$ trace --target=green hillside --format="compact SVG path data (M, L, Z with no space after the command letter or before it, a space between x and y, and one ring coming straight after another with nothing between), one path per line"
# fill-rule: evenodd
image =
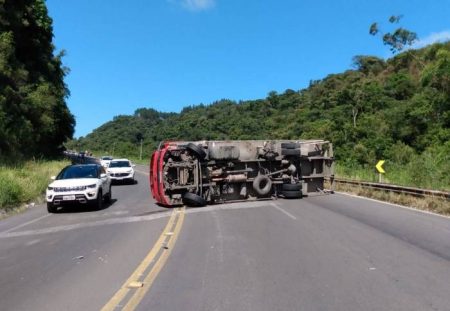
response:
M237 102L224 99L211 104L186 107L179 113L162 113L150 108L140 108L131 116L118 116L86 136L68 143L66 148L80 150L88 149L98 153L113 153L120 156L137 157L139 153L139 143L142 136L144 144L144 155L147 159L161 140L175 139L188 140L213 139L305 139L314 138L327 139L333 142L339 166L339 173L348 175L358 171L368 171L373 175L373 165L380 159L385 159L387 168L391 173L387 178L395 182L427 187L448 189L450 184L450 86L450 42L431 45L420 50L409 50L387 60L371 56L355 56L352 69L340 74L331 74L322 80L311 81L309 87L298 91L288 90L281 94L271 91L265 99Z
M72 137L74 130L75 120L65 102L69 92L64 82L64 78L69 69L62 65L63 52L57 53L53 44L53 21L48 15L45 0L2 0L0 4L0 160L1 164L14 163L23 159L58 156L61 152L63 143Z

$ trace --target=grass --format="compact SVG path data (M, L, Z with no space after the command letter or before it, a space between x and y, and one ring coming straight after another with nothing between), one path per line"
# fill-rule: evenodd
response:
M382 175L382 182L403 186L414 187L433 190L450 191L450 187L448 155L445 155L445 161L425 154L421 156L413 156L409 162L404 164L392 163L392 161L387 161L383 167L386 173ZM434 197L420 197L381 190L361 187L356 185L340 184L336 183L336 190L351 193L362 196L411 207L444 215L450 215L450 201L444 198ZM375 182L379 182L379 175L374 166L368 167L336 163L336 177L357 180Z
M64 167L70 164L70 162L66 160L62 161L30 161L15 165L16 166L0 166L0 213L6 213L12 211L21 205L33 202L38 203L42 202L45 190L50 181L50 177L55 175Z
M341 184L335 184L335 190L338 191L355 194L361 196L401 205L432 212L443 215L450 216L450 203L448 199L437 197L418 197L410 195L367 188L353 185Z
M450 183L448 167L436 167L432 161L433 160L416 163L409 163L404 165L394 164L387 162L383 167L386 173L382 175L381 182L403 186L407 186L433 190L450 191ZM379 182L379 175L374 166L373 167L353 166L348 166L336 163L335 169L337 178L346 178L356 180L375 182Z
M149 165L149 161L151 160L143 158L142 160L138 158L130 157L129 159L132 163L136 164L145 165Z

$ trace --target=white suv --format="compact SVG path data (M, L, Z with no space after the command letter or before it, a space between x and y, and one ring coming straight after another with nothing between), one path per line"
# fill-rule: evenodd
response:
M135 173L133 167L136 167L127 159L115 159L111 160L107 169L108 174L109 174L112 181L127 181L134 184L135 183L134 176Z
M108 156L102 156L100 160L100 164L104 167L107 168L110 162L113 158L114 157Z
M98 164L79 164L65 167L56 177L52 177L53 181L47 188L46 192L47 208L49 213L55 213L58 207L63 205L77 203L93 205L98 210L102 209L103 199L110 203L112 194L111 189L111 179L106 173L104 168Z

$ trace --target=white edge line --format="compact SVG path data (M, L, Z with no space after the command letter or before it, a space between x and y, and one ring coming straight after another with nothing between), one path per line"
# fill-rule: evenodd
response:
M295 216L288 212L283 209L274 203L270 203L271 206L275 207L275 208L283 213L294 220L298 220L297 219Z
M335 191L335 193L344 195L348 196L367 200L379 203L381 203L397 207L411 211L413 211L425 214L436 216L447 219L450 219L450 216L443 215L439 214L429 211L402 205L397 204L380 200L365 197L347 193Z
M52 214L47 214L42 216L27 222L16 226L0 233L0 235L3 234L13 231L19 228L21 228L25 226L33 223L50 216Z

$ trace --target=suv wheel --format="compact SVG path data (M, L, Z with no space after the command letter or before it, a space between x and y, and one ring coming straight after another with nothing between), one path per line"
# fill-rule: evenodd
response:
M49 213L56 213L57 211L57 207L54 206L53 203L49 202L47 202L47 209Z
M100 189L97 196L97 199L93 200L93 207L97 210L101 210L103 206L103 197L102 190Z
M112 198L112 189L110 185L109 187L109 191L107 195L105 197L105 201L106 203L110 203Z

